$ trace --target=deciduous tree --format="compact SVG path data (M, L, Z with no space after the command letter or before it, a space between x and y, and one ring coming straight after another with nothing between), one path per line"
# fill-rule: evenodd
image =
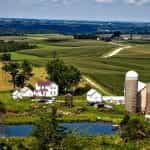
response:
M80 81L81 75L80 71L76 68L73 66L66 65L63 60L61 60L57 58L55 59L54 59L50 62L48 63L46 67L48 75L49 75L49 79L55 82L59 85L60 91L61 93L65 93L70 91L71 87L78 83Z

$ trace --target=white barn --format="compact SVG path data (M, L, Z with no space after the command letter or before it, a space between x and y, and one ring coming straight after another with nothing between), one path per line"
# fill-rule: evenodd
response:
M20 88L20 92L23 97L33 97L34 95L33 96L33 91L29 88L27 87L25 87L21 89Z
M18 91L20 90L15 90L12 94L12 98L15 100L19 99L23 99L23 98L20 92Z
M88 91L86 97L87 95L87 99L88 103L98 103L102 102L102 95L94 89L92 89Z
M33 97L33 92L30 88L26 87L22 88L18 90L15 90L12 94L13 99L21 99L26 98Z
M113 103L118 105L123 104L125 104L125 97L123 96L103 96L103 101L106 102Z
M40 82L36 83L34 93L35 96L40 97L55 97L59 95L58 91L59 93L59 88L57 84L51 81L38 81Z

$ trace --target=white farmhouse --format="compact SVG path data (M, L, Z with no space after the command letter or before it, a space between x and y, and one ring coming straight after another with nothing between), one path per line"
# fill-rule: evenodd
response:
M34 96L41 97L54 97L58 96L58 94L59 88L57 84L51 81L38 81L40 82L36 83L34 92Z
M88 103L98 103L102 102L102 95L94 89L92 89L88 91L87 94L87 99Z

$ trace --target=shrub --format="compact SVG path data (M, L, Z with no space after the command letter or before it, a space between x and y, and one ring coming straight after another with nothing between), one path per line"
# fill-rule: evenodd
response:
M143 119L135 118L130 118L129 116L125 116L124 119L121 124L121 136L124 141L139 140L145 139L146 138L150 138L150 124L144 120Z

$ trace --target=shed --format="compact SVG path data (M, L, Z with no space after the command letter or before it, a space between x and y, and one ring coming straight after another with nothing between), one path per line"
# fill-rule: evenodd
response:
M12 93L12 97L15 101L17 99L22 99L23 98L21 94L18 90L16 90Z
M102 101L102 96L97 90L93 89L92 89L88 91L86 96L87 98L88 103L93 103L91 104L97 103L101 103Z
M23 97L33 97L33 92L30 88L26 87L25 87L21 89L20 88L20 92L22 96Z

